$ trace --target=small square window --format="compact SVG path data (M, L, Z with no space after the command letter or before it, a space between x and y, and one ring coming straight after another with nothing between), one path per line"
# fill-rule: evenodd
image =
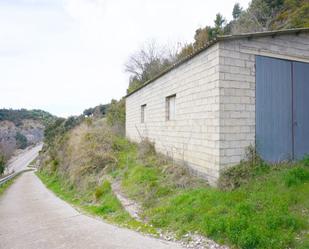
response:
M167 121L174 120L175 120L176 112L176 94L166 97L166 119Z
M141 106L141 123L144 123L145 122L145 118L146 104L145 104Z

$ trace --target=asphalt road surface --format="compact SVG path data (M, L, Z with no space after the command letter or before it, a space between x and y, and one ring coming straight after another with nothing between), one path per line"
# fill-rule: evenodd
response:
M0 249L68 249L125 249L181 249L179 245L145 236L133 231L108 224L102 221L80 213L68 204L57 197L45 187L33 172L25 172L0 196ZM18 166L18 169L23 168Z
M25 150L15 157L10 160L8 164L7 171L10 172L19 172L23 170L37 157L38 153L42 148L42 144L40 144L36 146Z

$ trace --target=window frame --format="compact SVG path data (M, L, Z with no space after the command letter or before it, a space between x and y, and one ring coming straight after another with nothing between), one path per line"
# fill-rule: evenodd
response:
M141 104L141 120L140 118L141 124L145 123L145 116L147 104L143 104L142 106Z
M173 95L170 95L165 98L166 106L165 114L166 118L166 121L172 121L176 119L176 94L171 94ZM171 114L171 107L170 102L171 104L171 99L174 99L174 111L173 115L172 115ZM174 117L170 117L172 116L173 116Z

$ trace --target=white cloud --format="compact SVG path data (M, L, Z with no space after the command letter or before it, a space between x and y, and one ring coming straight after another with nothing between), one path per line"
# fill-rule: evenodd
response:
M212 3L204 0L156 0L112 0L2 0L0 4L0 107L27 108L41 108L56 114L66 116L70 114L77 114L87 107L109 102L113 98L119 98L124 95L128 81L123 66L128 56L145 41L154 38L161 43L180 41L192 41L195 28L212 24L215 14L220 11L225 16L230 18L233 5L233 1L223 0L218 0ZM247 4L249 0L240 1L243 6Z

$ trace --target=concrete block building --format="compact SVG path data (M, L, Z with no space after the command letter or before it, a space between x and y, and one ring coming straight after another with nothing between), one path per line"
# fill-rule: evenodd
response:
M175 64L147 83L140 88L126 96L126 135L130 140L138 142L144 137L154 142L157 150L185 164L196 173L207 178L214 186L222 170L238 163L244 158L245 150L249 145L256 146L258 151L265 160L272 162L290 159L298 159L309 152L309 29L294 29L288 30L236 35L220 37L195 53Z

